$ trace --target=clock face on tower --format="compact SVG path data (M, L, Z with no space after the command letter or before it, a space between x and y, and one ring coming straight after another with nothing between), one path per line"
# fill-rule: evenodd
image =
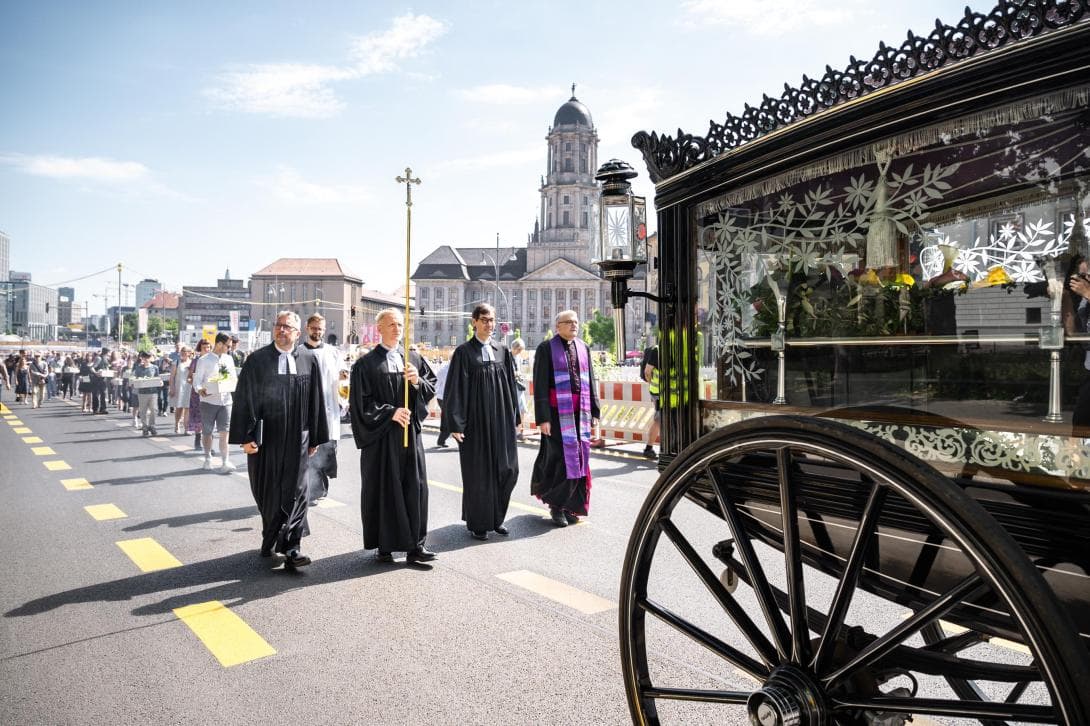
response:
M627 248L631 239L630 228L630 220L629 207L606 207L607 221L607 230L608 244L615 248Z

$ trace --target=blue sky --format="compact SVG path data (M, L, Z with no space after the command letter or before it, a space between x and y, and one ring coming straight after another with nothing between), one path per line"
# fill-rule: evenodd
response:
M392 291L404 276L404 188L393 181L409 164L424 183L414 190L414 263L439 244L470 246L525 243L539 206L538 182L545 169L545 136L557 108L570 97L570 83L591 111L601 139L598 159L625 158L641 172L636 191L654 196L641 160L628 141L637 130L705 132L710 118L719 119L824 69L846 65L849 54L870 58L880 40L899 46L909 28L926 35L937 17L956 23L965 1L796 0L786 5L754 0L678 0L674 2L320 2L71 2L2 0L0 12L0 228L12 238L11 265L42 284L63 283L123 263L125 283L156 277L168 289L211 284L227 269L242 279L281 256L337 257L369 287ZM99 310L108 284L116 301L116 271L72 283L80 300Z

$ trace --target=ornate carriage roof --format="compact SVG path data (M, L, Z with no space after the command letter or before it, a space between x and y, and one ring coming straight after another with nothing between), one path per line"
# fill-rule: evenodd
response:
M695 136L678 129L676 136L639 131L632 138L632 145L642 153L653 182L661 182L743 145L820 113L905 81L937 71L950 65L1090 19L1090 0L1002 0L989 13L983 14L967 10L957 25L948 25L937 19L934 30L925 37L910 33L898 49L881 42L872 60L860 60L852 56L846 69L839 71L827 66L821 78L804 77L798 89L785 84L783 93L777 99L765 95L758 106L746 105L741 115L728 114L722 124L712 121L705 136Z

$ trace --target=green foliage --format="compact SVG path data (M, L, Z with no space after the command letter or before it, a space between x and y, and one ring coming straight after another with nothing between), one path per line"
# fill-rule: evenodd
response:
M584 323L585 341L589 335L588 346L591 340L596 341L599 346L616 356L618 353L615 349L615 330L613 320L602 315L599 309L595 309L591 319Z
M141 335L137 345L137 352L151 352L154 347L151 340L148 335Z

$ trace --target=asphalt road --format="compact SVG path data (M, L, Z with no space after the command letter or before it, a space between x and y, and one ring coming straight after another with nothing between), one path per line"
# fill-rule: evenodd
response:
M339 450L340 473L323 505L312 509L305 549L315 563L294 573L258 557L260 522L250 494L241 451L231 454L239 473L202 472L190 436L140 437L127 414L85 415L76 406L52 400L36 411L17 405L0 426L1 527L6 535L0 625L0 718L7 724L282 723L483 724L628 723L618 653L617 592L624 547L643 498L658 474L652 463L635 456L595 454L591 516L577 526L556 530L527 486L537 444L520 445L521 476L509 514L511 537L472 541L460 519L460 477L456 449L428 449L431 547L441 555L432 567L376 563L361 547L358 453L346 428ZM696 678L728 682L693 665ZM688 664L667 657L663 662L687 672Z

